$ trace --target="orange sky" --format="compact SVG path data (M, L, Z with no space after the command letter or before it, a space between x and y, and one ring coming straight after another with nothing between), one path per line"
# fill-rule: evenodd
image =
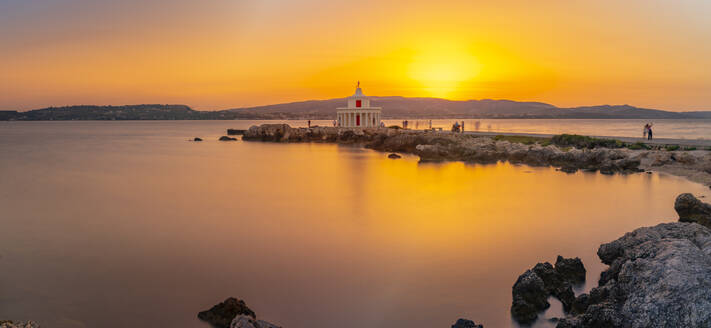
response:
M0 109L28 109L54 105L89 104L181 103L200 109L218 109L312 99L323 99L351 95L356 80L360 80L367 95L433 96L454 99L502 98L525 101L541 101L560 106L624 104L673 110L711 110L711 18L711 1L610 1L391 1L259 0L255 1L211 0L197 1L7 0L0 3Z

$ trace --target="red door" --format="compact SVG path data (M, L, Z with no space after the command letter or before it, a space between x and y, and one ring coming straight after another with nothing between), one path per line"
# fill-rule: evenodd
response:
M362 106L361 100L356 100L356 107L358 107L358 108Z
M360 115L356 115L356 126L360 126Z

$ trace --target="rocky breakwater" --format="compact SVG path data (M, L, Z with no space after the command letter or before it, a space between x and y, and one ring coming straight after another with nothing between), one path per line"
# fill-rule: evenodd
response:
M711 230L699 224L690 222L675 222L637 229L612 242L601 245L597 253L602 262L610 266L601 274L598 286L586 294L582 294L572 299L567 289L550 288L536 270L543 271L543 276L551 275L551 268L540 264L521 275L515 285L512 313L517 320L531 319L534 315L529 313L519 319L513 309L518 304L516 292L524 287L520 294L528 304L526 310L541 312L545 307L545 299L550 295L558 297L563 303L567 316L558 320L557 328L633 327L711 327ZM682 194L677 199L675 207L680 215L680 221L698 220L702 218L708 220L710 205L702 203L689 194Z
M560 148L555 145L527 144L470 135L445 132L420 131L384 128L364 129L352 129L329 127L293 128L286 124L265 124L251 127L244 133L242 140L249 141L293 142L327 142L349 144L357 144L379 151L417 154L422 162L453 161L462 161L472 163L494 163L498 161L506 161L536 166L555 166L566 172L574 172L578 170L597 171L606 174L639 172L640 160L634 156L634 152L624 149L595 148L591 149L579 149L567 147Z

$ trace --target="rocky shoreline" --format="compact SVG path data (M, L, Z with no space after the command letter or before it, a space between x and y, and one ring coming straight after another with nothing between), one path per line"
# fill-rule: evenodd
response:
M329 127L293 128L286 124L265 124L258 126L253 126L244 132L242 139L246 141L291 142L318 142L360 145L364 147L384 152L413 154L419 156L421 162L458 161L486 164L502 161L533 166L554 166L567 173L573 173L579 170L588 171L598 171L603 174L630 173L649 171L657 171L683 177L702 184L711 185L711 152L703 150L683 151L672 151L664 149L644 149L642 145L632 145L628 148L624 148L613 140L601 139L603 143L571 144L554 139L506 138L494 138L446 132L395 129L390 128L356 129Z
M523 324L535 321L539 313L548 307L547 297L554 296L562 301L566 317L558 319L557 328L636 327L711 327L711 242L711 205L703 203L690 194L680 194L675 202L675 209L679 215L679 222L661 224L651 227L639 228L614 241L600 245L597 255L609 268L601 273L599 284L588 293L574 296L565 278L558 273L547 263L540 263L520 276L512 289L513 300L511 311L515 320Z

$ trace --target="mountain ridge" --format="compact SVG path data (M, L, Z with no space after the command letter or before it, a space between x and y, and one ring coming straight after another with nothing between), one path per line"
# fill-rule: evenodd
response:
M425 97L371 96L372 106L383 107L383 119L410 118L516 118L621 119L678 119L711 118L711 111L699 111L677 112L637 107L629 105L605 105L570 107L559 107L542 102L526 102L501 99L455 100ZM337 108L345 105L346 97L321 100L309 100L277 104L210 111L197 111L186 105L174 104L147 104L112 106L82 105L44 108L26 111L0 111L0 120L218 120L241 119L333 119Z

